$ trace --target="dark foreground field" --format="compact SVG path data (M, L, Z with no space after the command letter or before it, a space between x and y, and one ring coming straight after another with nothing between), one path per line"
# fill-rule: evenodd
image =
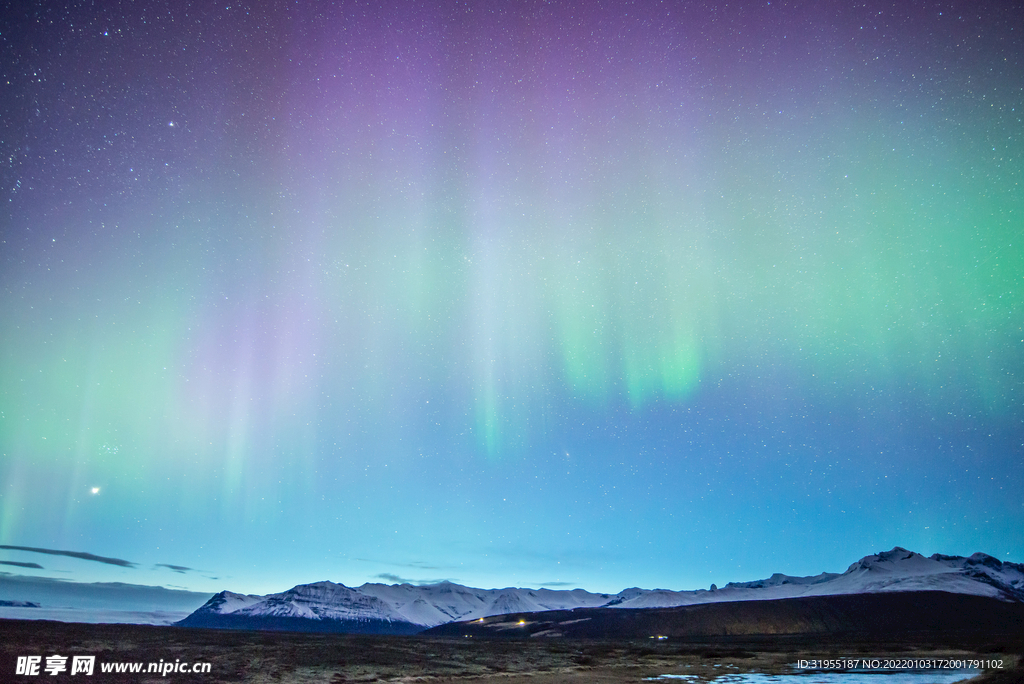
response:
M131 625L94 625L0 620L0 682L200 682L207 684L222 682L319 682L337 684L344 682L472 682L552 684L556 682L608 684L639 681L662 674L693 674L704 678L745 671L785 673L798 659L844 656L981 657L1003 659L1007 669L983 676L993 684L1024 682L1024 673L1016 668L1024 647L1024 639L1000 637L989 641L979 634L972 644L955 645L911 639L827 639L820 637L724 637L700 641L643 639L617 640L549 638L497 639L248 632ZM95 655L97 668L92 677L64 674L15 677L17 656L50 655ZM106 674L100 671L102 663L135 662L161 662L210 663L209 674Z

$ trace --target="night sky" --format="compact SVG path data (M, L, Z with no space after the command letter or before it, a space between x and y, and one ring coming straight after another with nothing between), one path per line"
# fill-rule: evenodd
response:
M771 575L841 571L863 555L894 547L1024 562L1024 13L1017 2L690 2L558 1L197 3L148 1L12 3L0 19L0 545L74 551L74 555L0 549L5 570L28 575L264 593L323 579L346 583L449 580L477 587L692 588Z

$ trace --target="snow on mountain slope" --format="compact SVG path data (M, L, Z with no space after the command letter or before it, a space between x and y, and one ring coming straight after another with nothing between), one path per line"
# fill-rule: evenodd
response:
M262 601L231 612L236 614L252 616L297 617L311 619L349 620L353 619L402 620L400 616L389 603L374 596L365 594L340 584L324 581L311 584L297 586L285 592L268 596Z
M299 585L285 592L263 596L245 596L224 591L216 595L191 615L189 619L215 616L294 618L313 620L381 620L387 622L408 622L389 603L378 598L332 582L324 581L311 584Z
M984 554L975 554L968 558L935 554L929 558L899 547L889 551L865 557L853 564L842 574L823 573L815 577L798 578L775 575L769 580L744 583L729 583L710 600L753 600L809 596L927 590L995 597L1005 600L1024 601L1024 565L1003 562Z
M485 610L489 603L486 590L473 589L449 582L442 582L438 584L419 586L407 584L394 585L374 584L363 584L358 591L374 596L390 604L402 618L414 624L435 625L463 619Z
M802 577L789 576L779 573L775 573L769 579L738 583L729 583L730 588L731 587L756 589L770 587L777 587L787 585L794 586L798 585L802 586L806 586L824 583L840 577L839 573L822 573L816 576Z
M594 594L581 589L563 590L537 589L539 590L529 590L537 602L546 610L605 606L619 595L599 594ZM564 606L564 608L555 608L555 606Z
M929 590L993 597L1008 601L1024 601L1024 565L1004 562L980 552L969 557L935 555L928 557L899 548L862 558L841 574L824 573L806 578L775 574L765 580L731 583L720 589L687 591L627 589L615 595L591 593L581 589L565 590L509 588L499 589L476 589L448 582L419 586L407 584L393 585L367 583L355 589L327 581L293 587L288 591L263 597L220 592L192 615L207 617L221 616L299 618L312 620L377 621L433 627L444 623L515 613L595 607L636 608L673 607L701 603L779 599L807 596Z
M704 590L676 592L661 590L643 591L614 605L621 608L670 607L701 603L777 599L827 595L929 590L991 597L1014 601L1024 601L1024 565L1003 562L985 554L975 554L968 558L936 554L928 557L897 547L889 551L865 557L853 564L843 574L825 573L808 577L795 577L777 574L765 580L731 583L715 591Z
M227 591L223 591L211 598L203 607L222 613L232 613L262 601L267 597L253 595L243 595Z
M866 557L851 565L848 570L828 585L842 590L829 593L870 593L888 591L935 590L995 597L1007 600L1024 600L1024 565L1003 562L985 554L977 553L967 558L937 554L928 557L897 547L890 551Z

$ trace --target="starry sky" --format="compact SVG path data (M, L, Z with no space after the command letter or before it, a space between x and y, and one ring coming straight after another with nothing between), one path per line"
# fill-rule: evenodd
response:
M1016 2L715 2L590 0L209 3L143 1L17 3L0 17L0 559L17 574L265 593L324 578L342 583L450 580L481 587L692 588L769 576L840 571L862 556L893 547L1024 561L1024 126L1024 11Z

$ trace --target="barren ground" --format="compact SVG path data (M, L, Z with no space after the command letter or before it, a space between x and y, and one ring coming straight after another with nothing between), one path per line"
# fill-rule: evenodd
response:
M1024 670L1017 669L1024 647L1024 636L965 644L933 643L882 643L868 639L823 642L797 638L724 640L700 643L665 640L605 641L532 638L498 640L223 631L130 625L96 625L0 620L0 681L185 682L263 682L267 683L434 682L529 684L579 683L606 684L637 682L662 674L695 674L706 680L722 674L749 671L783 674L800 658L855 657L972 657L1001 658L1007 667L981 676L990 684L1024 683ZM69 675L25 677L13 676L18 655L55 655L96 655L96 673L90 678ZM105 674L99 671L101 662L210 662L210 674Z

